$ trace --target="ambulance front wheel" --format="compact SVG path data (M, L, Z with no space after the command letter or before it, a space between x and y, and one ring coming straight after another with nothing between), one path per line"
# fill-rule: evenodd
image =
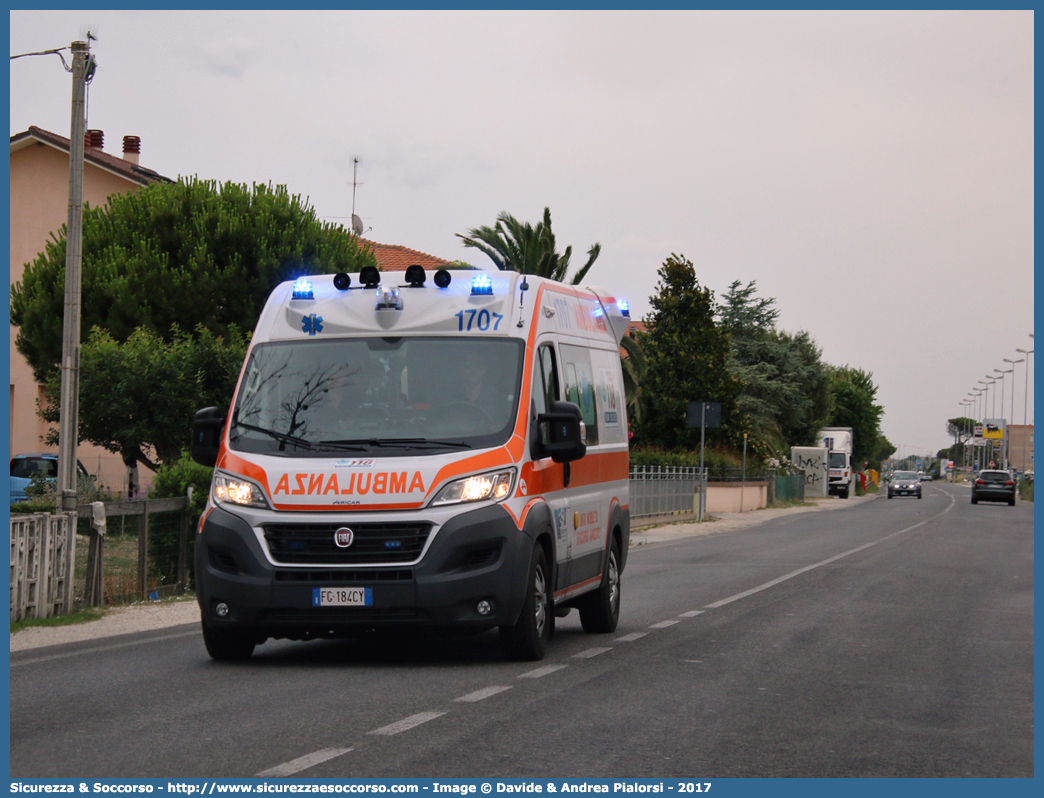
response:
M615 539L609 551L609 555L601 585L597 590L582 597L578 604L582 626L586 633L610 633L616 630L619 617L621 598L621 587L619 567L619 544Z
M247 660L252 654L256 644L255 638L245 634L228 630L215 629L203 622L202 627L205 646L212 659L222 661Z
M522 610L514 625L500 627L501 643L510 657L519 660L539 660L543 657L553 629L554 619L551 602L550 575L542 546L538 543L534 545L529 571L526 595Z

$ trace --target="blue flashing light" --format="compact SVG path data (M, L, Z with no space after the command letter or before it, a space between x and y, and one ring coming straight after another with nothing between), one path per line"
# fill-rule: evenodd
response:
M617 301L617 306L622 315L629 318L629 303L625 300L622 299Z
M471 295L493 295L493 287L491 278L486 274L480 274L473 277Z
M314 299L313 286L311 281L302 278L296 281L293 286L292 299Z

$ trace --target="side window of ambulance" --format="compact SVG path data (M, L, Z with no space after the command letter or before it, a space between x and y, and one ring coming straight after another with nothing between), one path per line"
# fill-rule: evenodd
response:
M563 345L561 349L563 364L563 378L566 400L577 404L580 408L583 420L586 426L588 445L598 445L598 423L595 395L595 389L590 358L588 350L578 347Z
M539 347L536 379L533 388L533 395L537 414L549 412L552 403L558 400L559 395L558 384L555 366L555 356L553 347L546 344Z

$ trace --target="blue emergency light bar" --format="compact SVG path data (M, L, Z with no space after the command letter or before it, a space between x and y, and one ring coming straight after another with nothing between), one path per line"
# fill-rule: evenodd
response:
M471 295L492 295L493 291L492 280L487 274L480 274L473 277Z
M616 304L619 310L624 317L629 317L629 304L627 300L619 299Z
M314 299L312 282L303 278L296 281L293 286L292 299Z

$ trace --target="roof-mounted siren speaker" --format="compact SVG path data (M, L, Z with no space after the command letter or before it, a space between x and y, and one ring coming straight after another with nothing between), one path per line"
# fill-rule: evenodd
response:
M341 272L334 275L333 282L334 287L341 291L347 290L351 284L351 277L346 273Z
M450 272L445 269L440 269L435 274L433 280L436 286L440 288L447 288L450 284L452 280Z
M426 280L426 274L423 267L417 264L413 264L406 269L405 276L406 281L410 287L423 287Z
M362 285L366 288L375 288L381 283L381 275L377 268L373 266L366 266L359 272L359 279Z
M357 236L361 236L364 231L363 223L360 217L353 212L351 222L351 226L353 231Z

